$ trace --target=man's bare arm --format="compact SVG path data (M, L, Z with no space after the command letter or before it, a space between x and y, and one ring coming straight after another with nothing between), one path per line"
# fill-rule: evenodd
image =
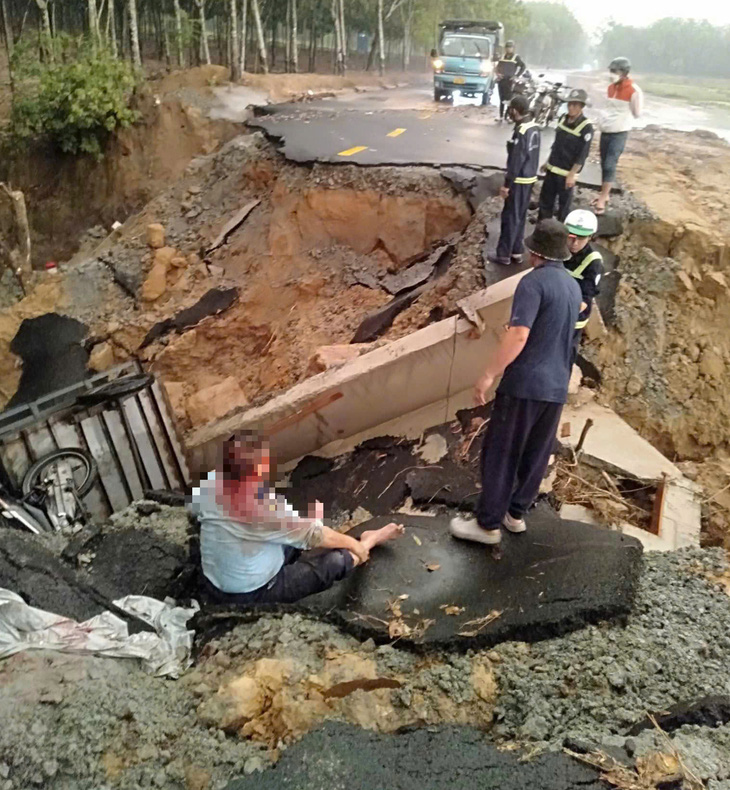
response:
M475 397L476 403L483 406L486 402L486 395L497 377L501 375L504 371L519 355L527 342L530 332L530 328L519 326L510 326L506 330L494 355L482 376L476 384Z

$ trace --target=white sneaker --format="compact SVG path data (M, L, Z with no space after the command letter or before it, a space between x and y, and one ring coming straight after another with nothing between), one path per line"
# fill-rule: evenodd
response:
M466 519L458 516L453 518L450 523L450 532L453 537L465 540L483 543L489 545L495 545L500 543L501 539L501 529L487 530L479 526L476 519Z
M523 533L527 530L526 524L524 519L517 519L511 516L508 512L504 517L503 522L503 526L509 531L513 533Z

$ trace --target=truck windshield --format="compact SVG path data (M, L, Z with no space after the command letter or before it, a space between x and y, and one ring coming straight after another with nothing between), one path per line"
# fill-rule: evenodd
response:
M485 59L491 57L491 39L461 36L446 36L443 40L441 49L444 56L451 57L475 57Z

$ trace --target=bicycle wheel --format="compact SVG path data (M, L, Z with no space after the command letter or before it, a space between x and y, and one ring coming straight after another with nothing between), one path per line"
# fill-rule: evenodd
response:
M92 456L86 451L75 448L63 448L52 452L41 458L32 465L24 476L21 487L23 495L26 496L47 477L55 465L63 460L69 464L78 496L82 497L89 493L95 482L98 475L98 467Z

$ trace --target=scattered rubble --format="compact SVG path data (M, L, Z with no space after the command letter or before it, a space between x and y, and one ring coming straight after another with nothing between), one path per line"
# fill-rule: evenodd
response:
M591 626L562 638L531 645L517 643L500 645L492 652L502 660L494 664L501 695L495 713L494 737L537 742L558 749L566 738L587 739L600 744L603 738L627 733L633 725L645 719L647 711L661 711L674 704L712 694L730 694L730 683L726 669L730 656L729 618L730 600L724 590L707 582L702 574L726 570L729 561L721 550L686 549L675 552L646 554L636 600L625 626Z

